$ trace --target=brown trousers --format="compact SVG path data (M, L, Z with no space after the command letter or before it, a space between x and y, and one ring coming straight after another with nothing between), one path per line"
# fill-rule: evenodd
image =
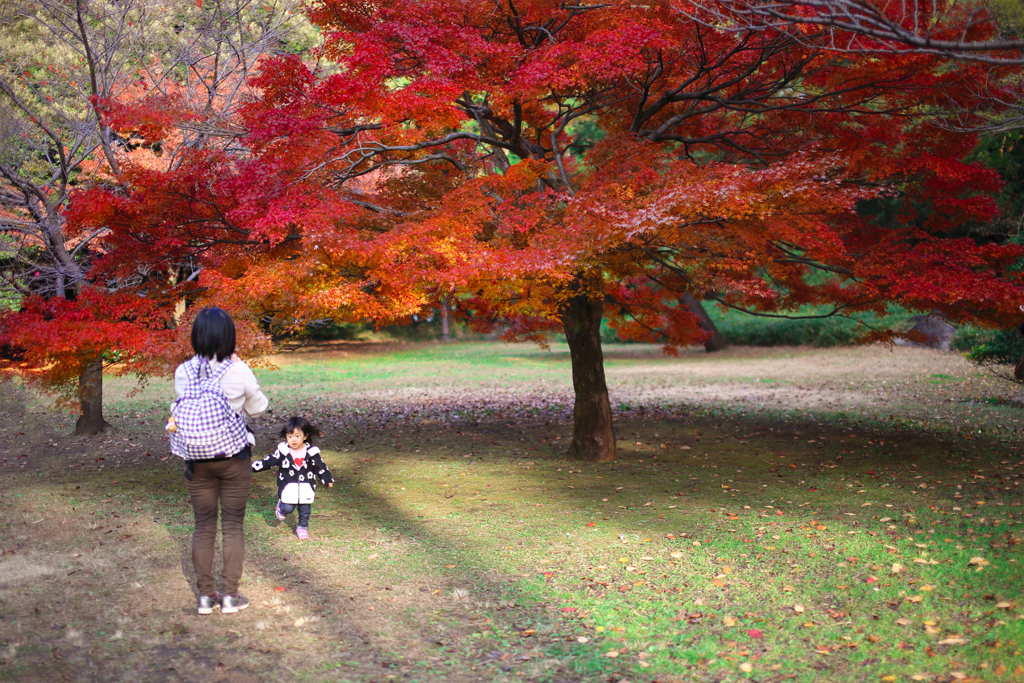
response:
M191 481L186 477L186 485L191 499L195 521L192 543L192 558L200 595L216 595L213 571L215 538L217 529L218 507L221 513L223 557L222 586L223 594L236 595L243 570L244 552L243 522L252 480L251 464L249 458L240 457L213 461L198 461L193 464Z

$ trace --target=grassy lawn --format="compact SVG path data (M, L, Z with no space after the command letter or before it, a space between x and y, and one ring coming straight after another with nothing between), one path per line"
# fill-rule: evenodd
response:
M484 344L332 344L276 357L280 370L258 373L276 414L258 419L259 452L271 450L284 417L301 412L324 428L323 453L339 484L318 493L307 543L294 538L294 518L276 521L274 475L257 474L247 515L247 556L242 588L253 604L239 615L195 616L190 550L191 516L178 462L167 458L161 428L171 390L158 381L133 396L125 379L107 382L108 416L120 429L109 436L78 439L66 436L70 419L11 385L0 385L12 419L0 427L0 505L0 681L1015 681L1024 679L1024 527L1024 461L1020 454L1019 408L1012 394L955 356L912 349L736 349L712 356L694 352L672 360L640 346L610 347L606 353L621 456L616 464L582 464L561 458L571 432L571 388L566 350Z

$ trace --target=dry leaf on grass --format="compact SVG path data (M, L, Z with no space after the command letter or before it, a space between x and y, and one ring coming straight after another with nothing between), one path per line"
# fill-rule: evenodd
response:
M969 643L969 639L959 636L951 636L938 641L938 645L961 645Z

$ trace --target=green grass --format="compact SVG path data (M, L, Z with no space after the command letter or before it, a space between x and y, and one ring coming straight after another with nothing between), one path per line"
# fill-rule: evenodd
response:
M274 477L257 474L247 517L247 561L243 589L254 605L236 619L192 616L187 549L191 520L177 464L138 454L143 445L158 456L141 427L98 441L107 459L70 470L63 462L38 472L4 470L0 501L8 512L0 527L0 550L15 550L0 566L0 654L18 642L13 656L0 658L0 679L25 680L89 666L159 681L169 666L199 679L216 675L204 662L222 662L254 680L583 681L812 681L951 680L952 671L984 682L1018 681L1024 662L1024 610L1021 605L1024 460L1018 455L1019 441L912 428L908 422L879 424L867 413L826 420L822 414L740 413L736 406L670 406L619 416L619 463L596 465L566 461L560 456L570 435L563 407L542 398L568 387L563 356L520 347L454 345L405 347L388 354L287 361L280 371L259 374L279 416L259 422L260 446L271 447L273 422L291 411L307 414L328 429L323 452L339 484L318 494L312 518L313 541L302 545L273 515ZM611 348L608 377L624 392L655 386L679 360L641 357L631 350ZM805 382L791 355L760 359L781 369L742 381L726 373L751 369L708 358L708 380L776 385ZM953 392L968 382L954 371L925 368L917 381ZM136 400L114 396L127 415L159 404L156 385ZM37 567L37 578L3 579L14 561ZM986 415L1016 416L1005 406L985 406ZM812 353L808 373L823 362Z

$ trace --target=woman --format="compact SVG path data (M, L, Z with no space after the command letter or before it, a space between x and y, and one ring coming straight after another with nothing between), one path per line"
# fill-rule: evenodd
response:
M200 460L188 460L185 472L186 485L191 499L195 521L192 543L192 559L197 578L198 597L197 608L199 614L210 614L217 605L223 613L235 613L248 606L248 599L238 593L244 558L243 522L252 480L251 457L252 438L243 435L240 440L229 441L231 453L220 452ZM223 309L211 307L199 312L192 327L191 342L196 356L178 366L175 375L175 389L178 400L199 380L209 376L219 376L218 382L233 410L243 416L257 417L267 410L268 402L252 372L235 353L236 333L232 318ZM215 537L217 528L218 507L221 515L223 555L222 593L216 592L213 571Z

